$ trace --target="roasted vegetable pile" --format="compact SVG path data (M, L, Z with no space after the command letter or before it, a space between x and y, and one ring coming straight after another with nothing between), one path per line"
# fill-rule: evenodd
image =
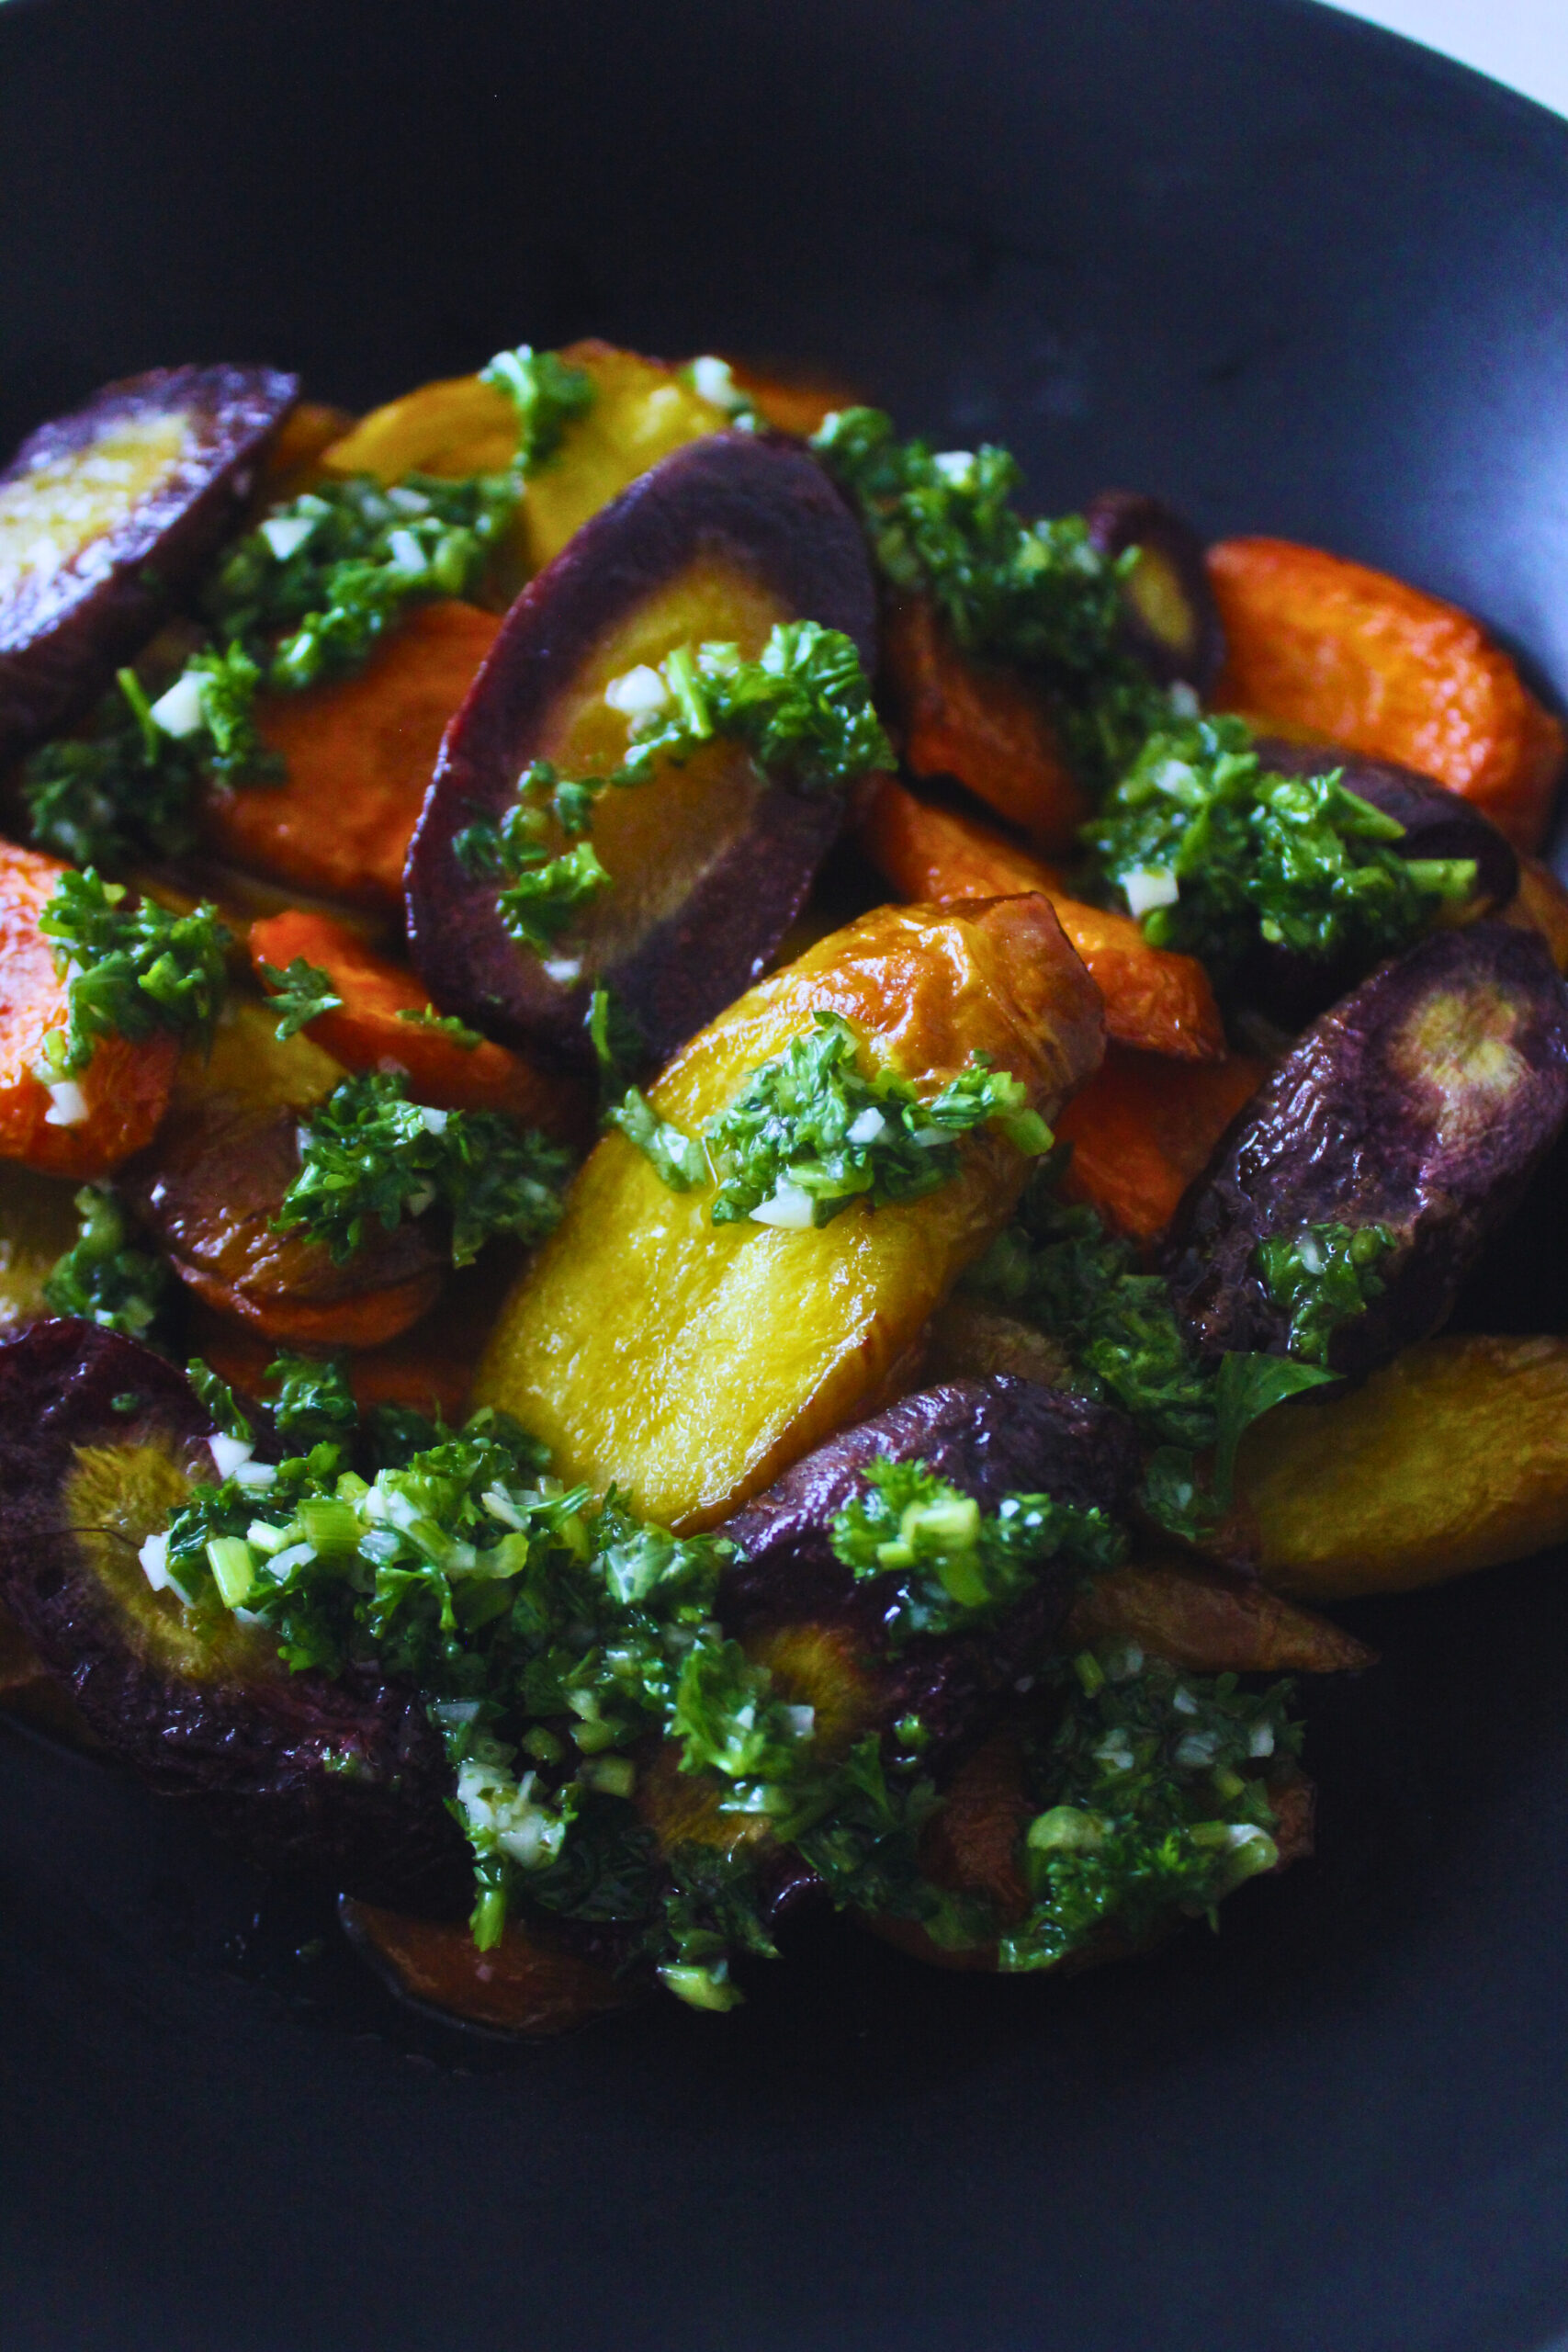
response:
M330 1884L358 1944L419 1998L494 2027L553 2031L662 1986L697 2008L729 2008L798 1905L827 1901L927 1962L1044 1973L1141 1951L1312 1849L1300 1677L1367 1668L1371 1654L1312 1604L1484 1568L1568 1536L1568 1339L1439 1335L1502 1220L1553 1214L1551 1148L1568 1118L1568 898L1539 862L1564 738L1477 623L1413 588L1321 551L1259 538L1209 548L1157 498L1110 492L1070 516L1032 520L1006 451L934 452L877 412L705 357L677 367L595 343L510 353L354 421L266 368L177 368L117 385L30 436L0 479L0 1692L33 1692L273 1867Z

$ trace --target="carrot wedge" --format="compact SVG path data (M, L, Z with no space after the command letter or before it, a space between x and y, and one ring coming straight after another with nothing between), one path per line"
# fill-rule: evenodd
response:
M278 879L309 893L367 904L400 906L404 861L447 723L465 695L501 625L495 616L456 599L414 609L361 672L292 695L265 696L258 706L258 721L266 747L283 756L287 780L211 792L205 829L210 847L235 865Z
M897 599L885 615L882 653L883 668L905 763L917 776L952 775L1049 852L1067 852L1076 841L1077 828L1092 814L1089 801L1066 763L1044 703L1015 670L974 660L955 643L929 598Z
M430 1012L427 993L410 971L375 954L353 927L321 913L293 910L254 924L249 934L250 956L260 978L265 965L284 971L297 958L328 973L342 1007L321 1014L309 1025L312 1037L352 1071L396 1067L407 1074L413 1097L433 1108L500 1110L554 1133L573 1136L591 1128L592 1114L583 1093L569 1080L545 1077L516 1054L490 1040L466 1045L446 1031L400 1016Z
M1055 870L967 816L924 803L891 778L881 784L862 824L862 846L902 899L919 902L1039 893L1048 898L1068 939L1102 993L1108 1035L1117 1043L1187 1061L1219 1061L1225 1053L1224 1029L1206 974L1196 959L1150 946L1131 917L1072 899Z
M1141 1242L1153 1239L1168 1227L1188 1186L1206 1165L1222 1134L1267 1074L1267 1064L1239 1054L1209 1065L1177 1061L1111 1046L1102 1065L1055 1121L1056 1136L1075 1148L1063 1184L1064 1198L1092 1205L1112 1230Z
M1213 696L1218 707L1258 711L1363 753L1414 767L1477 803L1522 852L1540 848L1564 761L1564 729L1526 688L1511 659L1468 614L1382 572L1309 547L1269 537L1224 541L1210 550L1210 572L1228 645L1228 660Z
M163 1033L135 1044L115 1035L99 1039L90 1063L69 1091L51 1089L39 1070L47 1034L64 1027L69 1013L67 983L58 972L52 944L39 930L39 921L64 868L59 860L0 841L0 1159L16 1159L45 1174L81 1180L104 1176L151 1140L167 1104L180 1052L178 1038Z

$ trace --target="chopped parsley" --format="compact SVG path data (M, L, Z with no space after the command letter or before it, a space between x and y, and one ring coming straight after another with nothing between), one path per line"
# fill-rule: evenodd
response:
M130 899L123 886L105 882L90 868L63 872L39 920L39 931L53 944L57 967L67 978L67 1021L47 1034L42 1049L51 1078L73 1078L89 1067L98 1040L114 1034L140 1043L160 1032L209 1043L227 984L224 956L232 938L209 903L185 914L172 913L149 898Z
M160 1344L159 1324L172 1305L176 1292L175 1279L163 1258L131 1248L126 1218L118 1199L108 1191L88 1184L74 1195L80 1227L77 1241L57 1261L43 1285L43 1302L53 1316L79 1317L152 1346Z
M530 1244L541 1239L559 1219L561 1188L572 1164L569 1151L496 1112L433 1109L410 1101L403 1080L389 1072L368 1071L346 1078L302 1122L299 1137L300 1169L285 1195L275 1223L278 1230L299 1230L325 1246L337 1264L352 1257L375 1222L390 1230L403 1219L438 1207L450 1217L452 1262L467 1265L490 1238L504 1232Z
M1334 1222L1309 1226L1294 1237L1270 1237L1258 1243L1254 1261L1269 1301L1291 1315L1289 1353L1305 1363L1326 1365L1330 1340L1341 1326L1359 1317L1387 1288L1378 1269L1394 1245L1394 1236L1387 1227L1374 1224L1354 1229Z
M192 1358L186 1366L186 1375L203 1408L223 1435L239 1442L249 1443L254 1436L251 1422L241 1408L231 1386L200 1358Z
M744 744L764 773L785 773L796 790L816 795L841 791L863 775L892 764L893 753L877 718L856 648L847 637L810 620L776 624L759 660L744 662L732 644L677 648L659 665L630 673L640 688L625 762L604 775L565 778L549 760L536 761L523 773L516 800L499 823L478 821L456 836L454 851L470 875L505 882L497 902L504 926L518 944L542 956L612 881L588 841L596 800L606 790L633 788L650 781L660 761L685 762L704 742L721 737ZM564 851L552 845L559 837L573 844Z
M787 1229L820 1228L858 1198L875 1208L917 1199L950 1182L959 1170L958 1137L990 1124L1021 1152L1033 1157L1051 1149L1052 1133L1029 1105L1025 1085L978 1054L936 1094L925 1098L891 1069L866 1077L855 1031L839 1015L818 1011L810 1028L752 1072L732 1103L705 1121L696 1139L656 1117L636 1089L609 1117L647 1156L671 1189L687 1191L709 1175L716 1187L710 1215L715 1225L747 1219Z
M868 1466L863 1489L840 1512L831 1530L832 1549L859 1580L873 1577L897 1578L897 1607L887 1622L895 1641L923 1634L950 1634L988 1622L1020 1600L1035 1582L1042 1564L1062 1555L1084 1573L1113 1566L1125 1556L1125 1537L1101 1510L1062 1504L1044 1495L1010 1494L990 1513L918 1461L882 1460Z
M323 968L310 965L303 956L296 956L285 969L263 961L259 971L272 995L269 1009L278 1014L276 1035L279 1042L286 1042L322 1014L340 1009L343 1003L332 976Z
M525 477L558 453L568 425L592 408L597 389L590 373L567 362L553 351L538 353L525 345L499 354L479 371L480 379L503 394L513 402L518 424L518 469Z
M1132 1649L1080 1657L1077 1683L1036 1768L1045 1803L1024 1834L1023 1860L1032 1900L1029 1914L1000 1939L1000 1965L1009 1972L1049 1968L1107 1936L1135 1947L1161 1930L1174 1913L1212 1917L1218 1901L1246 1880L1279 1861L1268 1781L1271 1767L1300 1753L1301 1727L1289 1720L1290 1685L1281 1683L1259 1693L1241 1690L1234 1674L1210 1678L1185 1672Z
M1085 836L1105 886L1122 895L1153 944L1198 955L1221 982L1234 978L1259 941L1317 962L1368 967L1424 933L1445 907L1463 903L1475 890L1473 860L1407 860L1397 852L1404 827L1344 786L1339 770L1318 777L1280 776L1264 770L1244 721L1224 717L1179 721L1168 718L1113 787Z
M1335 1377L1312 1364L1273 1355L1226 1355L1215 1372L1205 1369L1177 1319L1165 1278L1138 1272L1134 1246L1108 1236L1093 1209L1061 1204L1053 1187L1059 1168L1047 1165L1032 1180L1015 1219L966 1276L966 1285L1032 1322L1065 1347L1073 1364L1073 1385L1081 1394L1112 1403L1130 1416L1147 1449L1142 1502L1152 1518L1190 1541L1212 1528L1228 1507L1236 1446L1246 1427L1285 1396ZM1199 1472L1198 1455L1214 1453L1213 1476L1207 1486Z

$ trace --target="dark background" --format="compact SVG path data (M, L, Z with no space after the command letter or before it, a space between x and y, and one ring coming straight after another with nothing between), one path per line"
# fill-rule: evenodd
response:
M1545 1564L1356 1614L1386 1662L1359 1683L1309 1691L1323 1859L1230 1905L1220 1939L1195 1930L1153 1963L1059 1985L939 1978L829 1922L807 1929L728 2021L664 2008L523 2051L411 2018L347 1955L319 1905L256 1884L179 1818L96 1765L0 1728L0 2339L17 2352L383 2352L523 2342L541 2352L962 2346L968 2352L1520 2352L1568 2320L1568 1643L1561 1566ZM257 357L301 367L314 393L363 404L525 336L545 345L590 331L671 354L715 347L826 362L947 443L1005 437L1050 507L1116 481L1173 494L1207 526L1293 533L1382 563L1473 606L1568 688L1568 126L1386 36L1294 0L791 0L791 4L347 0L13 0L0 14L0 442L114 374L183 358ZM1568 1320L1549 1202L1472 1311L1527 1324Z

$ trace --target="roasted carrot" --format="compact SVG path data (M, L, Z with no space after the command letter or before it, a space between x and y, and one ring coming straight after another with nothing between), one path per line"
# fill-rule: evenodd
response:
M1043 700L1017 672L976 661L958 648L928 598L897 599L886 615L882 648L883 671L893 719L905 763L917 776L953 775L1048 852L1065 853L1073 847L1078 828L1092 813L1089 801L1067 764Z
M179 1040L163 1033L135 1045L115 1035L99 1040L88 1067L73 1082L73 1092L52 1091L39 1071L46 1035L63 1027L68 1018L67 984L57 969L52 944L39 930L39 920L65 868L53 858L0 841L0 1158L18 1160L43 1173L81 1180L106 1174L151 1140L167 1104L179 1057Z
M1222 708L1240 708L1309 729L1352 750L1409 765L1476 802L1521 851L1540 848L1565 755L1563 729L1525 687L1510 657L1462 610L1381 572L1313 548L1262 537L1224 541L1210 550L1210 571L1228 643L1228 659L1213 697Z
M546 1926L511 1921L494 1947L480 1951L467 1922L434 1920L400 1914L354 1900L343 1905L344 1923L351 1939L408 1996L425 2007L455 2015L492 2030L544 2035L566 2031L589 2019L634 2004L644 1989L636 1979L618 1976L611 1967L561 1948Z
M202 1303L219 1316L250 1326L277 1345L304 1350L371 1350L399 1337L429 1312L439 1295L442 1278L439 1270L426 1270L398 1283L327 1300L304 1300L281 1291L268 1295L243 1290L182 1259L171 1260L175 1272Z
M1520 865L1518 888L1515 898L1502 914L1505 921L1538 931L1544 939L1560 971L1568 973L1568 890L1550 868L1534 858L1524 858Z
M733 383L752 401L766 424L773 429L805 438L817 432L829 413L857 404L858 394L850 387L834 379L794 372L782 375L733 359L729 363Z
M345 1366L350 1388L361 1411L384 1404L403 1405L457 1425L464 1418L474 1368L502 1295L493 1267L464 1270L450 1278L438 1304L412 1329L381 1344L353 1351ZM188 1345L238 1391L259 1399L267 1394L266 1369L284 1342L272 1340L255 1328L194 1302L187 1330ZM301 1351L331 1353L331 1341L311 1341Z
M288 413L268 450L265 466L264 485L269 499L290 497L306 488L321 470L320 460L326 450L350 430L355 421L348 412L319 402L301 401Z
M1049 898L1065 933L1102 993L1108 1035L1120 1044L1185 1060L1218 1060L1224 1053L1224 1029L1207 977L1197 959L1151 947L1130 916L1085 905L1068 896L1056 871L964 814L931 806L890 778L881 784L861 828L863 847L896 891L907 900L931 902L1038 892Z
M1058 1136L1075 1147L1063 1185L1064 1197L1092 1205L1112 1229L1140 1241L1151 1239L1167 1228L1188 1185L1204 1169L1222 1133L1267 1075L1267 1064L1239 1054L1209 1065L1182 1062L1111 1046L1100 1069L1061 1114L1055 1124Z
M209 842L220 855L315 894L374 904L400 904L404 860L447 723L464 697L499 628L497 617L455 599L415 609L360 673L292 695L265 696L257 708L265 742L287 763L286 782L212 791L206 820Z
M256 923L249 933L250 953L259 978L265 965L284 971L297 957L327 973L343 1005L309 1023L311 1036L350 1070L397 1068L407 1074L414 1099L438 1109L498 1109L554 1133L577 1136L592 1131L592 1114L585 1094L569 1080L545 1077L516 1054L489 1040L466 1044L446 1031L400 1015L431 1012L426 991L408 969L373 953L357 931L326 914L295 910Z
M1064 1629L1063 1646L1071 1650L1110 1641L1130 1641L1172 1664L1201 1672L1322 1673L1360 1669L1375 1662L1375 1653L1333 1622L1273 1592L1254 1578L1234 1576L1197 1561L1131 1562L1085 1583Z

